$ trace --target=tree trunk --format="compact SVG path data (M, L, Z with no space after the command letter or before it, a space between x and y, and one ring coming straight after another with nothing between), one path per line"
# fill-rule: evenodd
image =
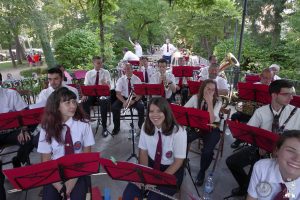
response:
M16 64L14 56L12 51L11 44L9 46L9 52L12 62L13 67L16 68L17 66L17 64Z
M33 20L35 27L36 34L37 34L40 40L43 51L48 68L52 68L55 67L56 63L54 56L52 52L48 36L45 28L45 24L41 18L42 18L41 14L37 11L33 11Z
M16 45L16 51L19 52L19 57L20 55L21 60L26 60L25 50L21 44L21 43L17 34L14 34L14 38Z
M104 38L104 24L103 20L104 10L104 0L98 0L98 4L99 10L98 9L99 14L98 12L98 17L100 32L100 53L102 58L104 58L105 49L104 47L105 43Z
M274 21L273 25L274 27L272 41L272 45L273 47L277 45L280 41L281 28L281 24L283 20L281 13L283 13L284 7L285 9L285 4L286 0L281 0L277 2L279 3L274 3Z

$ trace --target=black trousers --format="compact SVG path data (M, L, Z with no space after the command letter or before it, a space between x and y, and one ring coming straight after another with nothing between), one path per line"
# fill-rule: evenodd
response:
M114 126L114 130L120 130L120 112L123 106L123 103L119 100L117 99L112 105L113 120ZM144 103L140 100L136 102L131 106L136 109L138 113L138 124L139 128L141 128L143 123L144 123Z
M110 99L108 98L104 99L100 99L100 97L98 100L100 105L101 121L103 128L106 129L107 123L107 117L108 109L110 101ZM90 116L90 107L96 102L97 98L98 97L90 96L89 96L87 100L88 101L83 102L82 105L85 112Z
M214 128L211 132L207 133L203 133L203 134L195 132L194 129L189 130L188 133L188 138L187 140L188 144L198 138L202 138L203 140L203 147L201 150L200 169L199 173L198 174L197 179L199 179L204 176L206 171L209 167L213 159L214 151L215 147L218 143L220 139L220 132L219 128Z
M229 169L237 182L242 189L246 190L248 187L250 180L253 167L253 166L257 160L258 161L260 158L257 148L252 146L248 146L243 148L237 152L233 154L226 159L226 163ZM249 166L250 164L251 167L249 173L245 173L244 167Z

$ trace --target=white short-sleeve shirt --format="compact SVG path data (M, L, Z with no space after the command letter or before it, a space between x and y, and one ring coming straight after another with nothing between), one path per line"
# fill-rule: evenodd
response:
M70 118L65 124L69 126L70 127L71 135L73 143L75 153L82 153L83 151L83 147L86 147L91 146L95 144L94 136L91 127L89 123L73 120L73 118ZM46 141L46 133L44 129L41 129L37 151L40 153L47 154L51 153L52 159L53 160L57 159L65 155L64 144L61 144L57 142L54 138L52 138L51 143L51 144ZM64 140L67 128L65 126L62 131L62 136L63 140Z
M94 68L93 70L88 71L85 76L84 85L95 85L96 80L97 72ZM106 80L106 82L110 84L111 82L111 77L109 71L105 69L101 68L99 71L99 85L101 85L101 80Z
M186 131L183 127L179 126L179 128L178 133L174 131L171 135L167 136L163 134L161 134L162 138L162 154L161 164L164 165L170 165L174 162L175 158L184 159L185 159L186 155L187 141L187 135ZM141 130L139 145L138 145L140 149L147 150L148 152L149 157L153 160L155 159L156 149L159 136L158 135L158 131L162 131L160 129L156 128L155 127L155 132L153 136L150 136L146 134L144 130L144 125Z
M216 79L213 80L217 83L217 86L218 90L222 90L224 89L228 90L228 85L227 80L219 76L217 76ZM203 81L208 79L208 76L207 78L201 77L200 76L199 80Z
M129 94L128 93L128 77L125 75L123 75L123 76L119 78L116 84L116 92L121 92L121 95L127 98L128 98ZM134 84L139 84L143 83L141 81L136 75L132 74L130 81L132 87L134 90Z
M189 100L184 106L185 107L194 108L198 109L198 95L196 94L192 96ZM214 106L214 110L215 122L219 122L220 120L219 116L220 110L222 106L222 101L220 100L218 100Z
M288 182L284 182L282 179L281 174L279 170L279 165L275 159L262 159L255 163L251 177L250 183L248 189L248 194L254 198L261 200L270 200L274 199L277 194L281 191L280 183L284 183L290 193L295 195L295 198L290 198L290 200L296 200L300 199L300 177L294 181Z
M123 60L126 61L139 61L139 57L137 55L130 51L127 51L124 55Z
M156 73L156 69L154 67L150 66L147 67L148 81L150 82L151 77ZM144 79L145 81L145 72L146 70L144 66L143 65L140 69L141 72L143 72Z
M154 84L159 84L161 83L160 76L161 78L161 74L160 72L156 72L156 73L152 75L150 80L149 83ZM167 82L171 83L174 87L176 86L175 77L172 73L166 72L166 78ZM172 91L170 87L169 87L167 91L165 91L166 95L166 97L167 99L171 97L172 93Z
M141 57L143 55L142 48L140 44L136 44L134 45L135 53L138 57Z
M50 86L47 88L42 90L38 96L37 103L38 104L41 106L45 106L48 98L52 93L52 92L56 91ZM77 98L77 101L79 101L79 97L78 90L76 88L66 85L62 82L62 86L60 87L65 87L67 88L76 94Z
M271 110L270 109L270 105L268 104L257 109L254 113L250 120L249 119L248 125L258 127L267 130L271 131L272 129L273 115ZM300 109L298 108L296 112L290 119L286 125L284 130L300 130ZM279 126L282 126L292 111L292 110L296 107L291 105L287 105L282 112L279 119ZM280 112L281 111L277 112L273 110L274 114L279 114Z
M162 51L164 56L170 56L176 51L176 47L173 45L169 43L170 44L164 44L161 48ZM169 52L168 50L169 47Z
M8 89L2 88L0 86L0 100L1 104L0 109L0 113L6 113L10 112L19 111L24 109L29 106L24 102L24 101L18 92L12 89Z

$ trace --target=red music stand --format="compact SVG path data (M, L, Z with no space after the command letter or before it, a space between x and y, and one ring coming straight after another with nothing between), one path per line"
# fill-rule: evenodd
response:
M263 129L256 127L250 126L246 124L237 122L235 121L227 120L227 122L229 129L230 129L233 136L234 137L240 140L258 147L263 149L270 153L272 153L276 144L279 138L279 135Z
M189 80L187 81L189 89L191 95L197 94L199 90L199 88L200 88L203 81L191 81Z
M11 184L17 189L27 190L33 188L61 181L64 184L66 180L73 178L89 175L95 173L99 172L99 153L82 153L78 154L74 154L65 156L58 159L45 162L33 165L18 168L3 170L3 172L7 177Z
M179 124L183 126L187 126L193 128L197 128L201 130L201 132L202 132L206 133L211 131L211 126L209 126L210 122L209 112L200 110L201 109L189 108L173 104L170 104L170 106L176 119Z
M136 60L132 60L127 62L134 66L139 66L140 63L139 60L134 61Z
M165 90L164 92L164 88L162 84L149 84L143 83L145 84L134 84L134 90L135 94L140 95L155 95L164 96Z
M134 70L133 73L135 75L139 78L140 78L141 82L146 82L144 80L144 76L142 71L138 71Z
M108 159L100 158L100 163L106 171L111 178L115 180L126 181L141 183L143 184L141 194L144 198L144 195L145 185L148 184L159 186L176 186L176 176L172 175L153 169L149 167L137 164L126 162L115 162L115 163Z
M300 96L295 96L297 95L293 96L293 98L290 103L290 104L295 106L299 108L300 108Z
M19 111L15 112L11 112L5 113L0 114L0 131L3 130L11 129L13 128L17 128L21 126L20 123L19 117L21 112Z
M97 98L98 101L100 97L107 96L105 97L110 96L110 89L108 85L87 85L89 86L80 85L80 89L81 89L83 95L86 96L93 96ZM97 133L99 126L101 122L100 121L100 108L101 107L97 106L98 115L96 131L95 133ZM107 133L111 135L113 135L108 131L107 129Z
M44 108L35 108L37 109L24 110L22 111L20 116L22 120L21 125L23 126L36 125L40 123L42 115L44 111Z
M269 87L268 85L260 84L252 84L254 85L255 95L255 101L263 104L270 104L271 102L271 95L269 93Z
M253 83L261 81L260 80L260 75L256 74L246 74L245 79L246 82L249 83Z
M190 66L177 66L172 68L172 73L173 73L175 77L193 77L193 72L194 68Z
M240 98L244 100L251 101L255 101L255 99L254 84L252 83L242 82L238 82L238 86L237 84L239 97Z

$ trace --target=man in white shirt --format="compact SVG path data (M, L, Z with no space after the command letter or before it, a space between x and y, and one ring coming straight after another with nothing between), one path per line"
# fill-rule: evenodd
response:
M98 56L94 56L92 60L94 67L94 69L87 72L85 76L84 85L106 85L110 88L111 81L111 77L109 71L105 69L103 69L103 59ZM107 119L108 105L110 102L109 96L104 98L99 98L101 117L101 122L103 127L102 132L103 137L104 137L108 136L107 127ZM82 98L82 102L83 108L88 115L90 115L90 107L95 103L96 99L96 97L92 96L83 96Z
M135 54L133 52L129 51L127 47L123 49L124 56L122 60L125 61L139 61L139 57Z
M29 155L33 148L31 141L31 137L27 130L26 132L24 126L22 129L8 130L0 131L0 145L21 145L18 151L17 156L13 157L12 161L13 167L21 167L21 162L24 163L28 160ZM0 87L0 100L1 104L0 109L0 114L5 113L19 111L23 110L28 108L28 105L24 101L18 92L12 89L5 89ZM6 193L4 187L4 182L5 178L2 172L2 163L0 159L0 199L6 200Z
M141 128L144 121L144 105L142 101L141 100L142 96L134 94L134 87L133 89L134 84L141 84L141 80L136 76L131 72L133 72L132 67L130 63L126 63L124 68L125 74L120 78L118 80L116 84L116 95L117 99L112 105L113 120L114 126L112 133L114 135L118 134L120 130L120 112L122 108L124 108L129 107L127 108L133 107L137 109L138 113L138 124L139 128Z
M163 58L168 61L166 62L169 64L171 63L171 59L172 55L177 49L173 44L171 44L169 39L166 39L166 43L161 47L161 50L163 54Z
M129 38L129 41L133 46L135 50L135 54L140 58L141 58L143 54L141 45L139 43L137 40L133 43L131 40L130 36Z
M158 67L159 71L152 75L150 82L152 84L163 84L165 88L165 96L169 103L173 101L172 96L172 94L176 92L176 86L174 74L166 72L167 66L167 60L163 59L158 60Z
M64 84L63 81L63 75L62 71L58 68L52 68L48 70L48 76L49 86L47 89L43 89L38 96L37 103L40 107L44 107L46 104L48 98L52 92L61 87L65 87L67 88L76 94L78 102L79 100L78 90L75 88Z
M209 76L208 70L209 66L206 66L200 69L201 70L199 75L201 79L202 78L204 80L208 79L208 74ZM210 57L209 55L209 65L213 64L217 64L218 62L217 57L215 55L211 55Z
M149 66L148 59L148 57L144 56L143 55L140 59L140 71L143 72L144 80L145 83L149 83L152 76L156 73L156 69L151 66Z
M229 90L228 87L227 80L219 76L219 65L217 64L211 64L208 69L208 78L200 77L199 80L201 80L212 79L216 81L218 89L218 94L221 95L228 95Z
M278 76L279 70L280 72L280 66L276 64L273 64L268 68L274 72L274 75L273 80L277 80L282 79Z
M272 98L271 103L267 105L263 106L256 110L254 114L248 123L248 125L258 127L279 134L283 133L284 130L300 130L300 110L289 104L295 94L295 89L289 81L281 79L283 80L277 80L271 83L269 87L269 92ZM251 172L247 174L243 168L250 165L253 166L256 161L260 159L260 157L265 155L267 153L265 151L254 146L248 146L233 154L226 159L226 163L231 172L238 183L239 187L232 190L232 195L237 196L242 196L247 194L247 190L251 174Z

